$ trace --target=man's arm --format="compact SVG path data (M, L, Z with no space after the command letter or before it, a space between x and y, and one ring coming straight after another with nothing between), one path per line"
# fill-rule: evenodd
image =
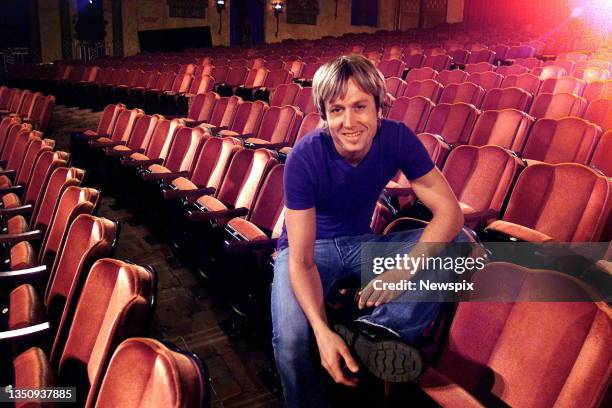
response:
M432 219L424 230L418 242L409 253L409 257L418 257L422 255L426 258L437 255L444 248L444 244L452 240L460 231L464 223L464 219L456 197L445 178L435 166L433 169L421 177L410 181L412 189L420 200L432 213ZM361 292L358 302L359 308L379 306L392 300L399 295L402 291L390 291L374 290L371 283ZM409 279L414 276L415 271L395 270L390 270L382 274L388 281L399 281L403 279Z
M314 332L321 358L321 363L336 382L351 386L356 386L356 378L348 378L343 371L341 365L341 358L352 372L358 372L358 365L351 355L344 341L329 328L325 312L323 291L320 277L314 259L314 245L316 234L316 213L314 208L303 210L286 210L285 219L289 244L289 275L294 293Z

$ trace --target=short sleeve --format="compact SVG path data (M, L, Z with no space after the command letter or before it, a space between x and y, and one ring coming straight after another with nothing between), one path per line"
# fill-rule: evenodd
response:
M288 156L284 171L284 187L285 205L288 209L297 210L302 210L314 207L316 202L315 193L315 180L303 150L295 150Z
M398 166L410 181L423 176L433 169L435 166L423 144L414 133L414 132L404 125L400 123L399 136L399 145L397 150L398 154Z

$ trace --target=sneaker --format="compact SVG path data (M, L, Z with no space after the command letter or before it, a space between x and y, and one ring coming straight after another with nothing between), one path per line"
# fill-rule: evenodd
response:
M378 334L372 334L360 329L353 329L347 326L339 324L334 327L335 332L340 335L357 358L373 375L385 381L392 382L410 382L415 380L421 373L423 369L423 359L420 352L415 348L397 339L393 339L389 336L382 336Z

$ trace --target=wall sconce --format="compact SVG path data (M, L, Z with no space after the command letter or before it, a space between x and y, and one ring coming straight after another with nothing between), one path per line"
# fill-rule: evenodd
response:
M218 34L221 34L222 26L222 13L225 8L226 4L225 5L225 0L216 0L216 8L219 15L219 25Z
M279 15L283 13L283 9L284 5L282 1L273 1L272 5L274 13L275 19L276 17L276 30L275 37L278 37L279 27Z

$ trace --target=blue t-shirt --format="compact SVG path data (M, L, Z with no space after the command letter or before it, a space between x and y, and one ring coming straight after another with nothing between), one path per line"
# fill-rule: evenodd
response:
M413 132L401 122L383 119L369 151L357 166L352 166L337 152L330 134L324 129L316 129L301 139L287 158L284 173L285 206L289 209L300 210L316 207L316 240L344 236L353 236L372 232L369 225L378 197L385 186L401 169L408 179L416 179L431 171L434 165L423 145ZM278 242L278 249L289 246L285 225Z

